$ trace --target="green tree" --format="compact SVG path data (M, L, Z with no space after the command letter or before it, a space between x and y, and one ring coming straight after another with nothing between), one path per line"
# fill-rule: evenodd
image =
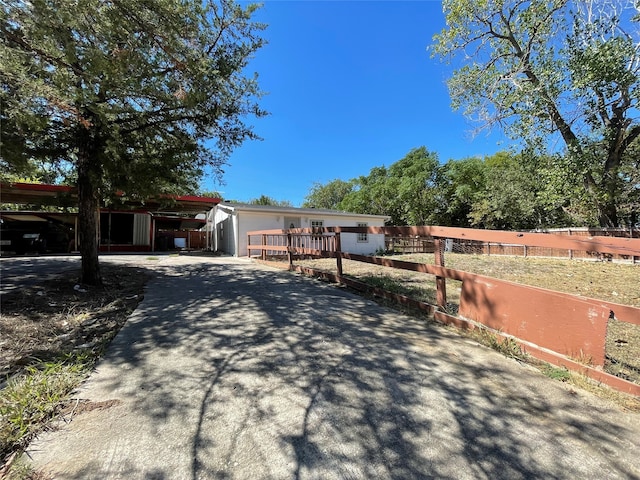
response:
M443 225L500 229L528 229L570 225L573 217L564 209L568 204L568 192L556 188L548 174L557 170L553 163L557 158L548 156L541 156L526 150L517 154L506 151L482 158L474 157L458 160L451 160L442 166L440 188L443 208L438 214L437 223Z
M390 225L423 225L432 223L440 206L438 194L439 174L440 169L437 154L429 152L424 146L411 150L407 155L387 168L383 166L372 168L368 176L363 176L353 180L354 188L351 192L347 194L339 205L340 209L357 213L364 213L390 216Z
M594 144L583 150L586 157L591 162L569 155L553 155L550 159L551 168L540 171L541 182L547 186L542 193L548 202L561 205L566 212L571 217L573 225L595 225L598 221L597 211L592 208L591 198L584 189L581 180L575 176L571 172L606 156L602 144ZM625 153L615 179L615 197L618 220L621 226L636 225L640 217L640 143L635 141Z
M263 43L259 33L264 27L250 20L256 6L243 8L229 0L150 0L143 2L132 0L17 0L3 3L0 52L0 120L2 124L2 162L18 173L35 158L52 165L70 164L74 172L78 189L79 230L82 259L81 281L90 284L101 284L98 256L97 214L101 198L120 189L129 198L145 199L148 195L196 189L196 179L206 164L221 174L220 167L234 148L256 136L245 122L249 115L264 115L256 103L260 95L256 76L246 76L248 61Z
M388 169L382 165L371 169L368 175L359 177L352 180L354 187L352 191L345 196L338 206L338 209L355 213L379 215L387 215L391 217L390 223L393 225L403 225L402 214L389 181L389 176Z
M618 226L618 200L625 181L630 159L625 153L635 144L640 133L640 76L638 50L640 35L637 12L633 1L625 0L570 2L566 0L443 0L447 27L435 37L434 53L446 59L460 55L464 59L448 83L454 108L459 108L486 127L499 125L514 138L522 138L533 144L549 145L557 133L566 145L568 173L580 179L582 189L593 206L601 226ZM598 149L603 155L592 155Z
M567 202L561 196L554 201L549 197L545 196L548 186L540 172L545 173L549 171L547 164L548 158L544 156L532 156L530 152L525 151L520 153L500 152L484 158L484 185L482 190L476 192L468 215L470 226L494 229L518 230L564 226L570 224L570 219L561 206Z
M41 162L34 160L23 163L19 168L13 168L0 158L0 181L5 182L31 183L36 184L52 184L57 182L64 177L64 172L51 168L52 166L45 162Z
M285 200L277 200L264 194L257 198L252 199L247 203L254 205L263 205L288 207L292 207L291 201Z
M627 152L629 158L628 162L624 162L619 173L624 180L624 187L619 204L619 211L626 225L635 227L636 228L640 227L640 146L637 142L632 149Z
M485 158L485 184L484 189L475 199L472 205L469 214L472 226L493 229L528 229L536 227L536 209L537 205L535 180L522 163L518 162L515 157L506 152L501 152L489 157Z
M413 149L404 157L389 167L389 187L393 199L398 205L397 209L401 211L401 225L425 225L434 223L441 207L439 195L440 175L441 171L437 153L429 152L425 146Z
M437 223L442 225L462 227L471 227L470 214L475 203L479 202L486 192L486 165L483 159L478 156L459 160L451 160L442 166L442 179L441 184L443 199L439 217Z
M353 181L344 181L339 179L335 179L326 184L314 183L301 206L305 208L338 209L340 204L347 194L352 193L354 186Z

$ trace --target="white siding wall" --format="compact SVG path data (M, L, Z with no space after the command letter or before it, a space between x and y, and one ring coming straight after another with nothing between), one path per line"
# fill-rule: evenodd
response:
M269 215L251 212L240 212L240 256L247 256L247 231L275 229L284 229L283 216L269 214ZM378 234L368 234L368 242L357 242L357 234L347 233L343 233L341 237L342 250L347 252L366 255L375 253L376 250L383 249L385 244L384 235ZM370 226L384 226L383 220L344 216L306 216L302 213L301 218L301 228L311 228L311 220L322 220L324 227L347 226L357 226L357 224L365 222Z
M373 255L378 250L384 250L385 246L385 236L381 234L368 234L368 242L357 242L357 234L345 233L341 235L341 247L343 251L356 254L369 255ZM371 227L375 225L367 225Z
M261 230L284 229L284 216L290 217L295 215L291 213L264 212L238 211L233 216L228 210L217 207L214 217L214 221L216 233L216 249L235 256L247 256L247 232ZM310 228L313 220L322 220L324 227L347 226L355 226L359 223L365 223L369 226L384 226L384 221L381 219L352 216L323 214L311 215L307 212L301 212L299 216L301 220L301 228ZM379 249L384 249L384 235L376 234L368 234L368 242L357 242L357 234L345 233L341 235L342 250L347 252L367 255L375 253Z
M216 208L214 217L215 245L212 246L216 251L220 251L228 254L235 255L235 235L236 229L234 223L236 217L226 210Z
M343 251L351 253L366 255L373 254L379 249L384 249L385 243L385 237L381 234L368 234L368 242L357 242L357 234L349 233L343 233L341 236L341 247ZM309 217L309 227L311 220L324 220L324 227L345 226L357 226L358 223L367 223L367 226L384 226L384 221L382 220L357 217L342 216L328 217L318 217Z
M239 252L238 256L247 256L247 234L249 231L283 229L283 216L272 213L245 212L241 211L238 215L240 221L239 228ZM258 254L258 251L254 251L253 254ZM253 241L258 241L258 239L254 239Z

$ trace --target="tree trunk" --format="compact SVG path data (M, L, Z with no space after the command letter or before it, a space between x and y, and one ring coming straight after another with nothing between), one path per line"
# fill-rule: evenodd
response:
M78 180L78 209L79 249L82 261L80 282L89 285L101 285L102 281L98 257L99 245L98 227L99 223L99 201L98 180L100 171L95 149L89 132L85 131L80 134L87 137L81 144L79 149L77 170Z
M601 182L596 183L592 175L587 172L583 178L583 185L595 208L597 215L599 226L603 228L614 228L619 226L617 206L617 200L619 189L618 182L616 178L616 174L606 171Z
M618 172L621 161L621 153L610 153L608 158L604 166L604 174L600 184L600 190L603 192L602 199L598 204L598 218L600 227L612 228L619 227L618 210L617 205L620 194L622 190L622 186L620 183Z
M598 216L599 226L605 228L614 228L619 227L618 215L616 202L615 197L616 196L608 198L605 202L598 203Z

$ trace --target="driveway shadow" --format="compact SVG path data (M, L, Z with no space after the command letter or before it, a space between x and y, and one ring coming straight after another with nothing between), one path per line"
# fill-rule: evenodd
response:
M583 394L574 394L534 371L441 328L378 305L341 288L304 277L251 264L221 259L159 266L142 303L115 340L82 394L96 401L111 398L124 399L123 411L108 417L113 434L99 445L116 459L107 464L88 455L85 464L67 468L67 478L117 478L112 465L126 465L132 478L258 478L325 479L332 478L445 479L592 478L606 473L607 478L636 478L639 474L630 450L639 446L637 416L623 414ZM65 450L77 448L83 437L76 433L61 440ZM145 460L145 449L153 449L155 458Z

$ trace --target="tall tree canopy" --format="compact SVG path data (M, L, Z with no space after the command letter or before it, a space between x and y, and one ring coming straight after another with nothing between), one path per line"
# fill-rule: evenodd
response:
M450 160L442 166L441 180L442 202L440 207L441 213L437 223L443 225L462 227L470 227L470 214L472 210L482 199L486 190L487 178L487 167L485 161L477 156L459 160Z
M407 155L390 166L388 170L390 179L390 196L396 206L395 211L400 212L400 225L426 225L433 222L441 204L438 194L439 175L441 171L437 153L429 152L426 147L422 146L412 149Z
M425 225L431 223L435 220L440 204L438 197L438 178L440 169L437 154L428 151L425 146L410 150L406 156L394 163L388 168L383 166L372 168L369 174L350 181L354 184L354 189L344 197L338 206L341 209L357 213L365 213L391 216L390 223L394 225Z
M483 161L483 188L472 193L473 200L468 215L469 226L492 229L532 229L560 225L566 220L562 209L545 200L544 193L547 185L541 179L538 173L547 158L528 158L522 153L516 155L508 152L499 152L491 156L485 157ZM458 183L460 189L465 183ZM464 181L465 177L457 179Z
M338 179L334 179L326 184L322 184L317 182L313 184L301 207L308 208L339 209L340 204L347 194L353 191L354 186L353 181L345 181Z
M352 191L347 194L339 204L339 209L342 210L357 213L363 213L377 215L389 215L391 218L391 223L395 225L401 224L401 216L397 209L397 204L394 199L389 181L389 176L388 169L382 165L371 169L368 175L361 176L352 180L354 186Z
M552 145L553 135L559 135L566 147L568 173L580 179L583 191L594 207L598 221L603 226L618 226L620 222L617 200L629 187L629 169L633 169L633 157L628 153L640 136L640 34L638 10L633 0L588 0L577 2L566 0L443 0L447 26L435 39L434 53L446 59L461 57L461 64L448 83L454 107L462 109L485 126L499 125L514 138L523 138L533 144Z
M255 205L273 206L292 207L291 201L285 200L278 200L266 195L262 194L260 197L252 199L247 203Z
M2 132L2 167L17 173L35 159L54 164L71 164L78 185L80 250L82 255L82 281L91 284L101 283L98 258L97 215L100 198L120 189L129 197L143 199L150 194L171 193L177 188L194 187L194 181L205 166L212 166L218 172L232 150L255 135L245 122L248 116L265 114L256 103L260 95L256 75L246 76L246 68L251 57L263 44L260 33L264 26L250 20L256 6L241 7L230 0L35 0L26 1L17 0L3 3L0 52L0 93Z
M358 213L388 215L392 225L440 225L498 229L533 229L582 224L582 212L569 210L567 198L576 184L561 176L557 180L553 174L564 158L560 156L539 156L529 150L516 154L505 150L484 158L473 157L440 164L437 155L423 146L409 151L406 156L387 167L381 166L372 168L368 175L347 181L333 180L325 185L315 184L306 198L315 199L317 193L334 193L337 187L349 186L350 190L334 208ZM638 203L638 196L626 195L624 209Z

